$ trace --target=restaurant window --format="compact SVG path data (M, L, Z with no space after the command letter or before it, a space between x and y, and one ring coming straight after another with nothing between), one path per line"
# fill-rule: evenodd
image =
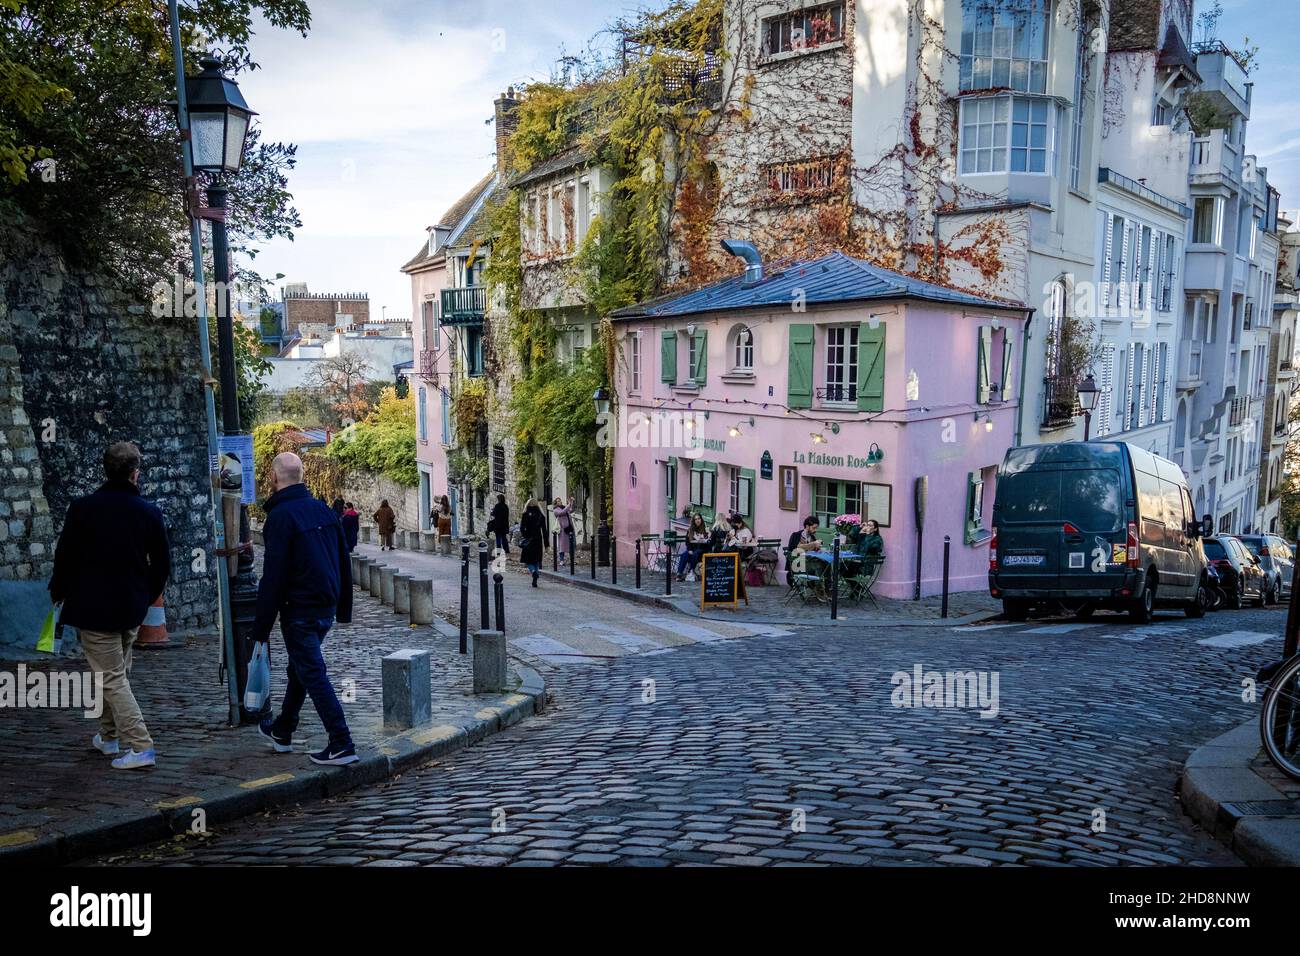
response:
M887 484L862 483L861 487L862 508L861 512L864 522L869 519L876 521L881 528L889 528L892 523L892 486Z
M712 519L716 505L716 463L695 461L692 465L690 477L690 502L692 509L700 512L708 521Z
M959 82L961 90L1004 89L1042 93L1046 87L1050 9L1050 0L963 0Z
M745 326L740 326L733 335L732 361L734 372L748 373L753 371L754 351L754 342L752 330Z
M752 470L733 467L730 470L730 510L749 518L753 516L753 492L754 474Z
M860 327L855 326L832 326L827 328L826 365L824 400L828 402L857 402L858 335Z
M765 55L770 55L815 49L828 43L842 40L844 33L844 2L839 2L809 8L763 20L762 32Z
M858 482L827 479L815 479L813 483L814 512L820 523L822 534L828 538L834 531L836 517L843 514L861 514L862 500L862 485Z

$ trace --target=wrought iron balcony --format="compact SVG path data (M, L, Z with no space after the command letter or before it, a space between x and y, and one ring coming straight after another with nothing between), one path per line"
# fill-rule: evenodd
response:
M1249 396L1239 396L1231 400L1229 427L1235 427L1240 425L1245 421L1248 416L1251 399Z
M1044 379L1044 403L1043 426L1048 427L1070 424L1078 413L1078 392L1077 383L1072 376L1049 376Z
M418 376L425 381L435 385L439 382L438 360L439 351L431 349L424 349L419 353Z
M460 326L479 325L483 322L485 312L486 290L482 285L445 289L441 293L441 325Z
M857 385L852 384L829 384L825 387L816 389L816 399L826 403L855 403L857 399Z

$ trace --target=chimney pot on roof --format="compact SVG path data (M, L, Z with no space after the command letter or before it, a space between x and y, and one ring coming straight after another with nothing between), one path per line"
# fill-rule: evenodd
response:
M761 258L756 248L751 242L737 240L725 239L721 242L724 249L729 253L742 259L746 264L744 279L744 285L751 285L762 281L764 274Z

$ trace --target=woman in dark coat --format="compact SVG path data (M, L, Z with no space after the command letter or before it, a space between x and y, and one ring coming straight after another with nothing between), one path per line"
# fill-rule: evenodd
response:
M529 499L520 523L521 559L532 574L532 587L538 587L539 571L546 545L546 540L549 533L545 516L535 499Z
M497 503L492 509L490 530L495 534L496 545L504 554L509 555L509 543L510 521L509 510L503 494L498 494Z
M360 522L360 516L351 502L347 502L341 520L344 533L349 552L354 551L358 542Z
M396 516L387 499L383 499L379 508L373 516L377 526L381 544L381 550L394 550L394 538L396 527Z

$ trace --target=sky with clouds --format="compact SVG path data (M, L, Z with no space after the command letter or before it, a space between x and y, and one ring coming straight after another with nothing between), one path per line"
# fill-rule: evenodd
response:
M492 101L509 85L549 77L559 56L582 51L611 22L639 6L628 0L381 0L315 0L311 4L313 25L307 39L263 25L251 46L262 69L240 76L241 90L260 116L264 140L298 143L298 164L289 181L303 221L295 240L267 243L256 262L263 275L285 274L285 281L305 281L313 291L366 291L371 297L372 316L410 317L409 279L398 270L418 249L428 225L492 167L493 157ZM1233 47L1245 36L1260 47L1247 145L1282 193L1282 208L1300 208L1300 62L1293 53L1300 48L1297 0L1224 0L1218 35Z

